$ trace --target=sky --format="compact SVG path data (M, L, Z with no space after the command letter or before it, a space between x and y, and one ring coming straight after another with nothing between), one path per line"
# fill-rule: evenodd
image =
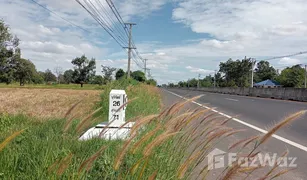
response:
M147 67L151 69L151 74L160 84L195 78L200 74L204 76L214 73L214 69L218 71L219 63L230 59L242 59L246 56L254 58L258 60L300 52L307 51L307 4L305 0L191 0L112 0L125 22L133 22L137 24L133 29L133 40L141 56L148 59ZM127 70L127 52L113 40L95 20L74 0L36 0L36 1L82 29L74 26L29 0L0 0L0 16L10 27L13 34L17 35L21 42L20 46L23 58L30 59L40 71L44 71L48 68L52 70L57 66L61 66L64 70L72 68L71 60L84 54L88 57L96 59L97 74L101 74L101 64ZM296 64L307 64L307 55L301 55L293 57L271 60L270 62L277 70ZM132 61L132 71L141 69ZM107 7L106 0L100 0L103 6ZM95 4L99 0L91 0ZM115 23L110 25L115 27Z

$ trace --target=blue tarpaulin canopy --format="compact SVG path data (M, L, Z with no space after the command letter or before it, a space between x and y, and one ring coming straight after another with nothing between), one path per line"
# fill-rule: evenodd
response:
M254 84L254 86L281 86L281 84L273 80L268 80L270 79L260 82Z

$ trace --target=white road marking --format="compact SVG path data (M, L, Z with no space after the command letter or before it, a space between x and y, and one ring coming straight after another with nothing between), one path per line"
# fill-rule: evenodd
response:
M291 145L306 152L307 152L307 147L300 144L287 139L275 134L273 134L272 137L290 145ZM269 131L267 131L256 126L255 126L243 121L236 118L233 118L231 119L239 123L251 128L265 134ZM201 104L194 101L192 103L196 104L207 109L209 109L214 112L218 112L217 113L228 118L230 118L232 117L228 115L221 112L215 110L211 108ZM183 99L188 100L188 99L184 97L170 91L166 90L164 90L174 95Z
M238 102L236 101L240 101L238 100L229 98L225 98L227 100L234 101Z

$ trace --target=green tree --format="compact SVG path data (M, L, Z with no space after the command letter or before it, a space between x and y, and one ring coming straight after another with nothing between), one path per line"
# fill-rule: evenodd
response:
M118 80L125 76L126 73L125 72L123 69L119 69L116 73L115 78L116 76L116 80Z
M0 20L0 82L4 82L7 84L11 83L14 79L14 74L16 63L16 59L17 61L20 57L20 50L18 47L19 43L19 39L15 36L15 38L9 31L9 26L5 24L3 20Z
M282 71L280 75L277 77L277 81L281 83L284 87L296 87L298 88L303 87L304 82L304 78L305 70L299 65L295 65L290 68L288 67Z
M146 80L146 78L144 72L140 71L134 71L131 75L132 78L140 82L145 82Z
M71 69L67 70L64 72L64 79L65 83L70 84L68 83L73 83L74 81L73 77L74 71Z
M198 80L194 78L189 80L188 79L187 85L188 83L188 87L197 87L198 83Z
M95 59L93 58L90 60L84 55L80 57L78 57L72 60L72 64L76 67L74 67L73 79L75 79L75 82L78 83L83 87L83 84L89 82L89 79L93 76L95 75L95 71L96 65Z
M112 81L112 76L113 74L115 70L116 72L116 68L114 68L107 66L102 65L101 68L102 66L102 71L104 79L108 82Z
M47 69L44 73L44 80L46 83L51 82L56 82L57 81L57 77L53 74L51 70Z
M245 87L249 86L249 82L252 64L253 64L252 60L250 58L248 59L244 59L240 61L241 60L232 61L234 60L230 59L226 62L225 63L223 62L220 63L220 68L219 72L224 74L225 75L226 85L231 87L232 86Z
M42 72L35 72L35 73L32 77L31 81L35 84L43 84L44 82L44 75L42 75L42 73L45 74Z
M263 81L269 79L275 79L277 75L277 71L273 68L275 67L270 66L270 63L267 61L261 61L257 63L257 68L255 70L255 74L254 78L255 82L258 82Z
M105 79L100 75L96 75L94 76L93 76L90 82L92 84L96 84L101 85L105 84Z
M154 79L150 79L145 82L150 85L157 86L157 81Z
M14 78L19 81L21 87L22 86L23 86L25 82L26 81L30 82L32 80L36 73L35 65L29 60L24 59L20 58L21 59L16 60L15 72L14 73Z

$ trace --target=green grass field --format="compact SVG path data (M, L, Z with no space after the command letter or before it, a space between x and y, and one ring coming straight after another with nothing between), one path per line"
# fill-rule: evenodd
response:
M13 83L8 85L4 83L0 83L0 88L32 88L49 89L68 89L85 90L103 90L105 86L105 85L86 84L83 85L83 87L80 87L80 84L25 84L24 86L20 86L19 83Z

